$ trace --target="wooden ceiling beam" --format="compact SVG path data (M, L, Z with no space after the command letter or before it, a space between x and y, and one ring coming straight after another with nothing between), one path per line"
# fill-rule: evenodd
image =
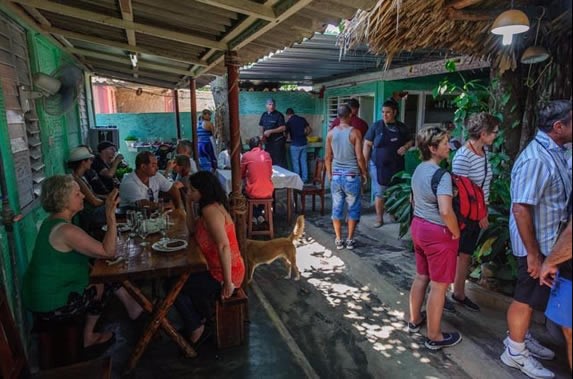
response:
M66 50L70 53L85 57L90 57L116 63L124 64L131 67L131 62L129 58L115 55L112 55L94 51L83 49L71 48ZM142 69L147 69L156 71L163 72L171 73L179 75L189 75L190 71L184 69L172 67L160 64L157 64L140 61L138 64Z
M95 69L94 72L97 75L126 81L134 83L144 84L157 87L164 88L172 89L173 85L172 83L151 79L144 78L141 74L137 79L130 75L104 69Z
M15 3L26 5L39 9L89 22L97 23L122 29L126 29L133 30L140 33L157 36L158 37L177 41L193 45L201 46L218 50L226 50L228 45L205 38L152 26L120 19L95 12L88 11L45 0L9 0Z
M239 13L254 17L268 21L274 21L276 18L275 12L271 7L248 0L196 0L197 2Z
M454 0L447 5L447 7L452 8L458 10L464 9L465 8L479 3L483 1L484 0Z
M119 0L119 6L121 11L122 19L129 22L133 22L133 12L131 0ZM135 30L125 29L126 36L129 46L136 46Z
M107 46L133 52L152 55L176 61L201 66L206 66L207 62L186 57L169 52L157 50L152 48L147 48L140 45L132 46L124 43L79 33L68 31L53 27L44 27L41 29L47 33L61 36L72 39L93 43L103 46Z

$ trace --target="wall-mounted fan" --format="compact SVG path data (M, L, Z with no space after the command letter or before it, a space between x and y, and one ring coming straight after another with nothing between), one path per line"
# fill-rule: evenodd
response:
M83 73L78 67L68 64L60 67L50 75L39 73L35 74L33 78L34 87L39 92L39 96L35 94L32 95L32 98L41 97L43 104L43 109L46 113L54 116L58 116L67 112L72 108L80 93L83 83Z

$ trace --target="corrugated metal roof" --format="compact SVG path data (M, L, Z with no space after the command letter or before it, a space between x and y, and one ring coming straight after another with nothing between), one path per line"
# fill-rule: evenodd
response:
M268 54L311 36L315 32L324 30L327 24L337 24L340 20L352 17L357 9L368 9L377 4L375 0L169 0L8 0L0 2L0 10L4 11L46 35L64 50L76 57L85 68L95 73L140 83L170 88L185 87L189 77L197 77L199 85L210 81L212 76L227 73L223 60L225 51L237 51L239 64L243 65L251 63ZM129 55L138 54L139 67L133 69Z
M382 69L386 58L384 55L373 55L368 52L367 46L363 45L341 54L340 49L336 44L337 35L316 33L313 37L309 39L266 57L251 65L241 68L240 73L241 80L252 80L274 82L295 82L299 84L311 84L325 81L343 76L348 76L371 71L378 71ZM442 59L445 55L445 51L419 51L415 53L403 53L393 58L392 68Z

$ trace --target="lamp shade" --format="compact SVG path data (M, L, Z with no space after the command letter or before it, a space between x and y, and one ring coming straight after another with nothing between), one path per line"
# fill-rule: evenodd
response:
M520 10L514 9L510 9L500 14L495 20L492 26L491 32L494 34L503 35L511 35L525 32L529 30L530 26L529 20L526 14Z
M533 64L542 62L549 58L550 54L548 52L544 47L538 46L529 46L524 52L521 57L521 63L528 64Z

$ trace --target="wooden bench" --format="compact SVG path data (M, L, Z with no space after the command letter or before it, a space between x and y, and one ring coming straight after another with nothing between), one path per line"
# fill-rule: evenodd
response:
M111 379L111 360L109 357L101 359L84 362L51 370L43 371L30 377L30 369L15 321L10 310L3 286L0 284L0 378L7 379L32 378L55 379L79 378L86 379Z
M39 359L38 364L40 369L44 370L59 367L76 363L82 361L83 339L83 333L85 314L78 317L59 321L46 321L35 317L34 326L32 332L37 334L38 338L38 343Z
M216 303L215 322L216 328L217 348L222 349L237 346L242 344L245 339L245 319L247 318L248 306L248 298L242 287L236 290L231 298L224 300L218 299Z

